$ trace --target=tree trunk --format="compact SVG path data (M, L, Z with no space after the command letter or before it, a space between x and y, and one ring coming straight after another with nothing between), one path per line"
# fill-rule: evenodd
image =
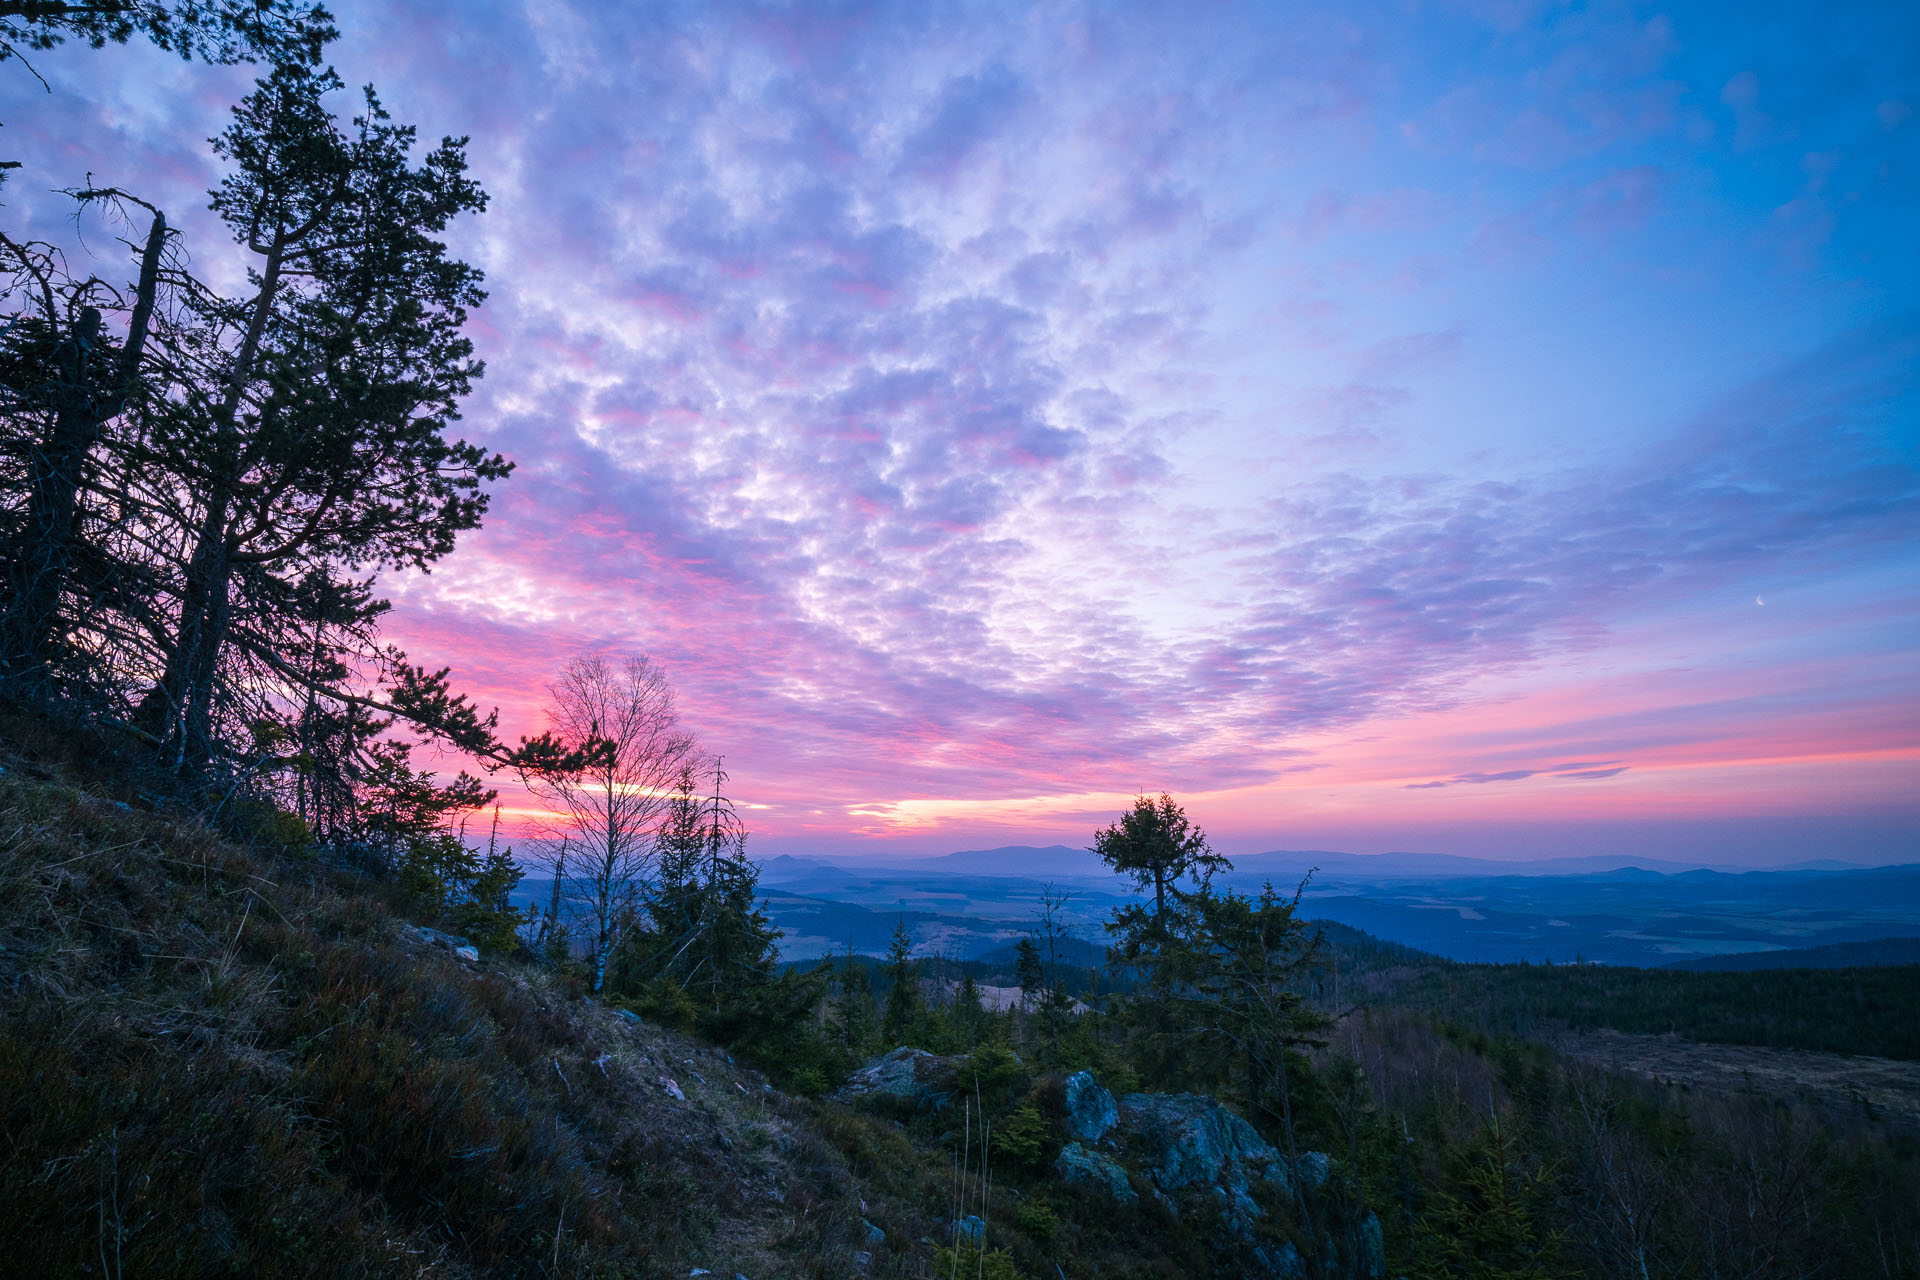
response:
M224 485L220 485L203 517L189 564L178 626L160 679L142 700L135 723L155 737L178 745L181 760L202 755L210 720L210 694L202 687L211 684L228 617L231 559L226 555L229 506Z
M77 509L77 494L83 461L98 435L100 423L90 391L91 368L101 329L101 312L87 306L69 340L60 346L57 403L52 432L32 451L28 518L15 571L17 576L4 618L4 646L9 682L22 692L45 690L51 628L67 578L67 567Z
M157 291L160 260L168 232L164 215L155 211L141 259L141 273L127 336L112 389L101 399L92 394L92 364L101 337L102 315L95 307L84 308L73 336L63 347L58 375L59 398L53 431L33 455L25 543L17 563L17 578L0 627L0 654L5 655L7 680L18 690L45 693L58 605L67 586L78 517L78 497L86 461L106 422L123 410L139 371Z
M230 586L233 567L230 524L233 494L240 481L239 413L280 284L286 241L283 233L270 247L247 328L228 377L228 386L214 423L217 446L212 489L190 561L178 627L159 682L146 694L136 714L136 723L157 737L176 744L175 766L204 761L209 754L213 686L230 616Z

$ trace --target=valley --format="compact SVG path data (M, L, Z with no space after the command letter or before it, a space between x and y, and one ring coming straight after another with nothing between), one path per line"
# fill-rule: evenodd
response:
M1827 867L1737 872L1669 864L1635 865L1630 859L1508 864L1437 856L1275 852L1238 858L1221 883L1245 893L1269 880L1285 891L1313 872L1303 896L1305 913L1448 959L1481 963L1590 963L1655 967L1920 935L1920 865L1867 868ZM1104 945L1104 921L1128 896L1124 885L1086 852L1057 847L989 850L892 865L775 856L762 865L761 885L785 960L806 960L848 949L876 955L903 918L920 954L972 959L1009 945L1032 928L1042 893L1051 885L1067 899L1061 913L1068 932L1097 950ZM518 892L526 902L540 901L546 882L528 879Z

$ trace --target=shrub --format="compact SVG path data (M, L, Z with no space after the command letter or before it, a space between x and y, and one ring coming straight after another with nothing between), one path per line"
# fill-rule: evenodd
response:
M1009 1164L1028 1173L1043 1171L1058 1151L1060 1143L1053 1126L1031 1101L1023 1104L997 1123L992 1130L993 1155L997 1163Z
M982 1105L989 1115L1000 1114L1024 1091L1028 1078L1027 1071L1017 1056L1004 1045L989 1042L966 1057L959 1065L960 1083L966 1092L978 1094Z
M1046 1200L1035 1197L1028 1197L1021 1202L1016 1214L1016 1221L1021 1230L1036 1240L1044 1242L1050 1239L1059 1228L1060 1220L1055 1210Z
M963 1242L952 1248L940 1247L935 1250L934 1275L955 1274L987 1280L1028 1280L1024 1273L1019 1271L1011 1255L1005 1251L996 1249L983 1251L977 1246Z

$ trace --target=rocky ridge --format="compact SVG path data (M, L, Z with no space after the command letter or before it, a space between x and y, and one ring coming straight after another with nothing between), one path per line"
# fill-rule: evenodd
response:
M1356 1280L1383 1280L1385 1265L1381 1226L1372 1211L1355 1212L1327 1192L1338 1170L1327 1153L1308 1151L1291 1161L1243 1118L1206 1095L1131 1093L1117 1098L1088 1071L1079 1071L1038 1093L1058 1099L1051 1117L1061 1140L1049 1171L1065 1188L1109 1201L1118 1212L1139 1213L1154 1209L1196 1229L1216 1233L1215 1252L1238 1257L1245 1276L1286 1280L1307 1275L1295 1238L1309 1221L1319 1226L1320 1255L1333 1263L1328 1275ZM951 1104L966 1073L966 1060L903 1046L856 1069L834 1095L836 1102L899 1114L939 1113Z

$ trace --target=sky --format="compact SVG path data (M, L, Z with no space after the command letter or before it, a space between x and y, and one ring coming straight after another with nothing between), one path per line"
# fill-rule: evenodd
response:
M342 2L334 64L429 136L464 134L491 206L453 240L489 277L471 332L489 368L461 427L518 464L480 528L429 575L389 579L390 638L500 712L509 736L541 730L545 686L579 653L650 653L671 675L686 723L725 761L762 853L895 855L1023 843L1084 845L1139 792L1171 791L1221 849L1421 850L1507 858L1602 853L1745 863L1920 860L1920 13L1909 3L1620 5L1604 3L809 5ZM71 217L47 191L95 175L175 209L214 271L223 241L198 210L219 173L205 145L250 75L137 49L63 49L0 67L9 220L72 238Z

